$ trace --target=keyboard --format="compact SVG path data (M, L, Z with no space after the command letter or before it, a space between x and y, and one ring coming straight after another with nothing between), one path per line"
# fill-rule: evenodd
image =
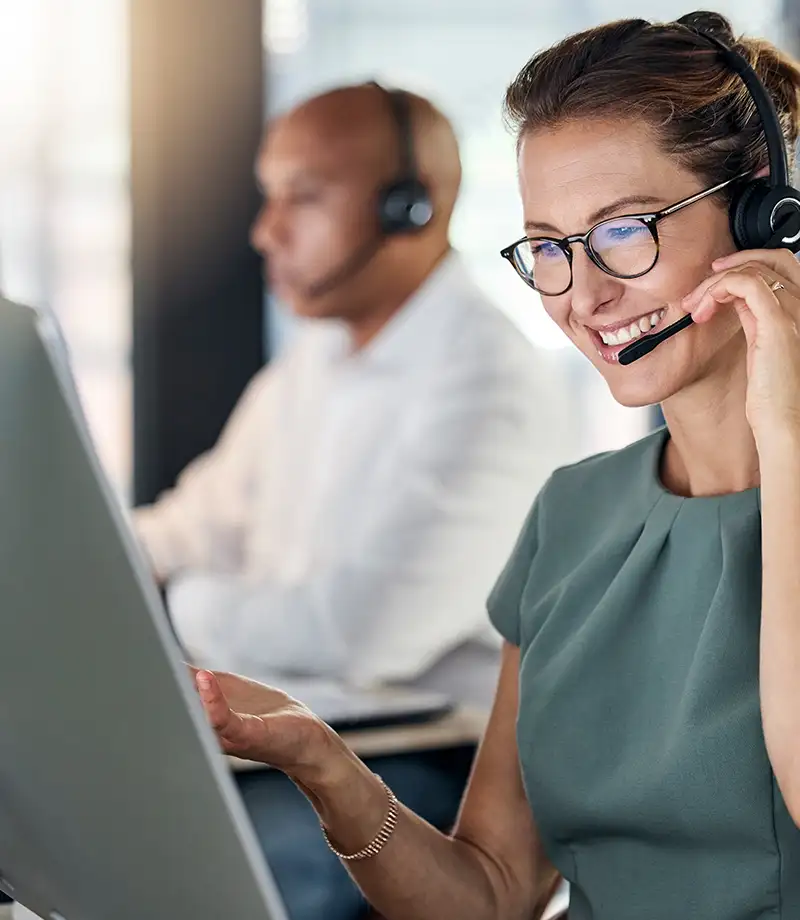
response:
M314 678L276 676L268 683L300 701L338 732L428 722L442 717L452 711L453 703L443 694L401 689L378 689L372 690L349 687L333 681Z

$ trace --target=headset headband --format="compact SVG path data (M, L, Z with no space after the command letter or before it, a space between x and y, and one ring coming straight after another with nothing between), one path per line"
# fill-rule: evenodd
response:
M411 129L409 100L404 92L397 90L384 90L387 94L392 108L398 129L399 143L399 149L401 161L400 178L405 179L417 179L417 172L412 131Z
M406 93L400 90L390 90L375 80L370 80L367 85L373 86L382 92L388 101L398 133L398 150L400 157L400 168L396 179L400 181L410 180L419 181L414 146L413 132L411 128L410 109L408 97Z
M738 52L711 34L691 27L687 27L697 35L714 45L729 68L739 75L749 92L758 112L766 141L770 168L769 183L772 187L789 185L787 152L779 118L773 101L763 82L748 61Z

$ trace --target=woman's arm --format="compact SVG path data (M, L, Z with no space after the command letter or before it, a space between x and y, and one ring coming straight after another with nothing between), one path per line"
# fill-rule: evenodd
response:
M766 745L785 802L796 824L800 827L800 430L796 437L788 437L782 447L777 444L761 451L762 539L763 571L760 665L761 708Z
M399 822L388 843L376 857L345 864L371 904L388 920L439 920L443 917L463 917L472 920L531 920L542 913L559 878L545 856L522 785L515 734L518 699L519 650L507 644L492 715L479 751L454 835L444 835L401 806ZM385 791L377 777L326 727L293 701L278 707L279 694L263 689L273 697L264 699L271 711L259 716L231 712L216 682L204 682L205 672L199 672L198 684L206 709L226 751L280 766L307 794L336 847L344 853L354 853L370 843L381 826L389 808ZM219 682L232 698L238 691L227 674ZM257 693L250 682L248 707L255 708Z
M800 828L800 550L800 330L800 262L786 249L734 253L713 263L716 273L691 296L689 305L696 322L705 322L723 305L732 304L740 319L747 343L747 383L746 412L758 450L761 487L762 532L762 598L760 652L760 699L765 742L773 770L789 812Z

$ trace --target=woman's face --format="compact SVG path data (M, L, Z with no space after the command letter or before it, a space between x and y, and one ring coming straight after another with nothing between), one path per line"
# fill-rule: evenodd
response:
M727 210L718 196L712 196L662 219L657 226L660 248L657 263L646 275L626 281L608 275L590 261L581 243L573 244L573 284L565 294L541 297L548 314L603 374L615 398L625 406L641 406L661 402L686 387L740 359L742 332L733 310L723 311L709 324L691 326L660 345L647 356L627 366L619 365L618 355L626 341L621 329L631 330L632 324L656 333L685 314L680 300L712 273L711 261L736 249L729 231ZM585 232L602 218L657 211L703 189L703 182L661 151L645 126L634 122L601 120L569 123L551 130L533 132L524 137L519 154L520 184L527 235L559 237Z

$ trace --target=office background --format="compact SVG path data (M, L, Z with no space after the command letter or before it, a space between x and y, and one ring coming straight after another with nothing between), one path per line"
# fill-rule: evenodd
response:
M549 321L535 295L518 283L496 253L520 228L512 138L502 124L500 106L505 85L533 52L568 32L617 16L675 17L702 3L671 0L573 0L569 3L469 0L392 4L358 0L169 0L0 0L0 79L5 90L0 97L0 280L7 296L53 309L64 326L86 412L104 464L123 501L149 499L171 482L184 463L211 444L245 382L292 335L292 323L263 288L258 260L248 247L247 227L259 204L251 168L263 120L326 86L375 77L431 96L454 121L461 141L465 168L464 192L455 218L454 243L464 252L477 279L532 340L532 358L547 364L564 423L557 434L578 454L614 447L638 437L652 422L651 412L621 409L609 398L602 381ZM760 33L797 52L800 10L796 0L718 0L708 4L733 18L736 29Z

